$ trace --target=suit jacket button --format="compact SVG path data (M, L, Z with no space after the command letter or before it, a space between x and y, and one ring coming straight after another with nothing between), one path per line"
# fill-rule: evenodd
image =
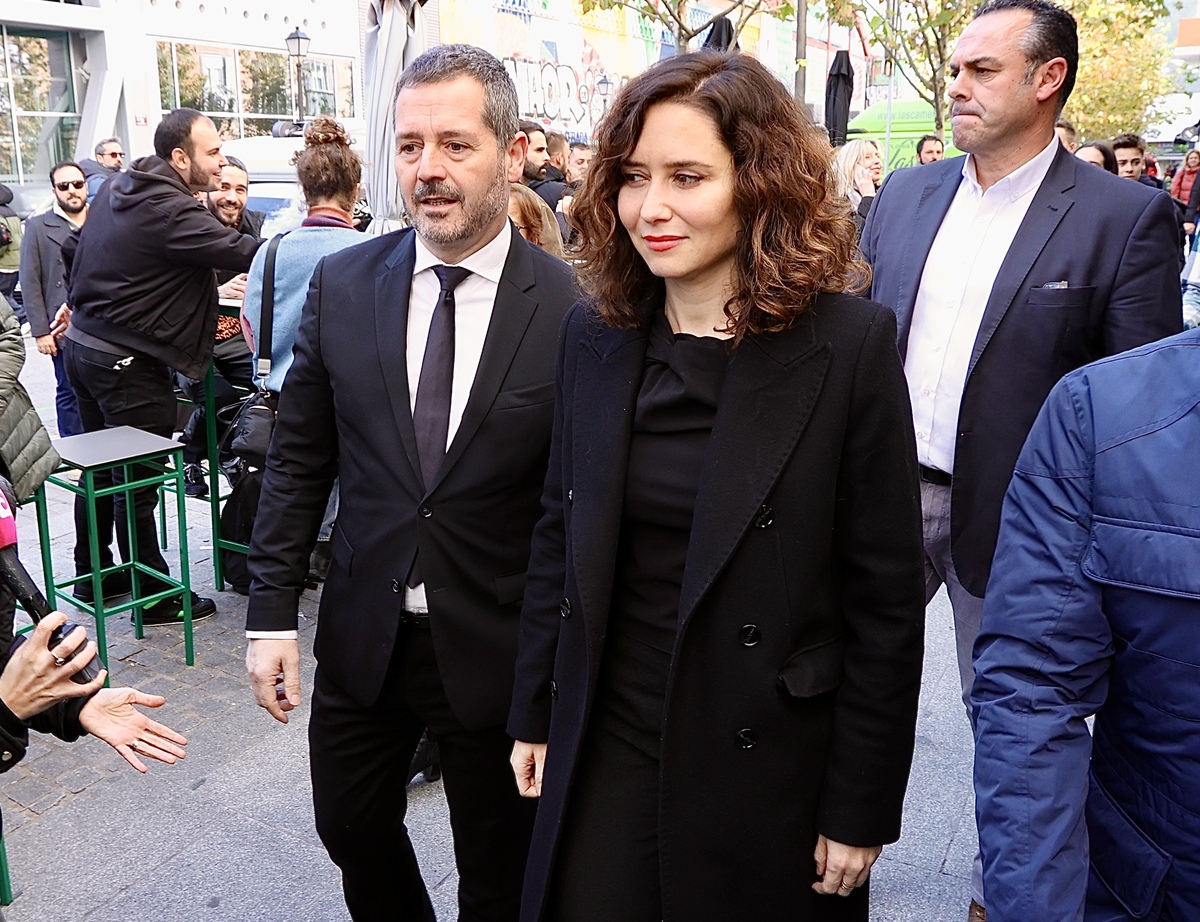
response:
M558 686L556 682L552 680L550 684L550 695L553 700L558 700L559 696Z
M571 614L572 608L570 600L564 597L560 604L560 613L563 618L569 618Z
M756 645L761 640L761 632L757 625L752 624L748 624L741 627L739 631L739 640L743 645L748 647Z
M750 729L741 729L736 735L740 748L747 750L751 749L756 745L757 741L754 731Z
M403 586L401 582L397 579L393 579L391 582L391 588L394 593L401 593L403 590Z
M4 761L10 761L13 757L12 751L4 751L0 757Z
M765 504L761 506L753 524L756 528L765 528L769 526L773 523L773 510Z
M569 489L567 492L567 500L569 505L573 505L573 489Z
M433 512L432 508L428 505L421 505L418 510L419 515L424 518L428 518L432 516Z

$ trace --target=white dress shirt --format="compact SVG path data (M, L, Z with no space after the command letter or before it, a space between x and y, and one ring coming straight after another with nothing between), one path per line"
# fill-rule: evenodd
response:
M984 191L977 181L973 156L968 155L962 170L963 178L930 248L916 297L908 341L905 366L916 431L919 464L953 473L959 411L971 356L983 315L1000 269L1026 215L1034 194L1045 178L1060 144L1055 136L1039 154Z
M457 264L473 273L455 288L455 349L447 448L451 444L460 424L477 370L491 318L499 283L511 244L511 223L506 221L501 232L486 245ZM411 412L415 405L426 343L434 311L440 292L440 284L432 268L444 263L426 248L419 235L416 239L416 256L409 303L406 354ZM412 611L428 611L424 584L405 590L405 609Z
M473 272L455 288L455 351L447 446L451 444L460 424L479 364L501 277L511 244L512 226L507 220L498 235L481 248L457 264ZM415 240L415 257L408 309L406 357L411 412L414 408L427 339L433 314L440 292L440 283L432 269L444 263L416 235ZM405 609L420 612L428 611L424 584L405 589ZM249 639L296 639L297 631L246 631Z

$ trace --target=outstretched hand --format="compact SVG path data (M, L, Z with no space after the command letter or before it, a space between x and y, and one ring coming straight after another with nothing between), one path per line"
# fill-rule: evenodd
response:
M131 688L103 688L83 706L79 716L82 726L92 735L109 744L137 771L144 773L148 770L138 755L170 764L185 757L186 738L167 727L151 719L134 706L157 708L165 703L164 697L145 694Z

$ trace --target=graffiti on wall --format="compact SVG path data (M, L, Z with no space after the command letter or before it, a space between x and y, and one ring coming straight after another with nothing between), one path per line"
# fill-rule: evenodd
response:
M517 57L507 57L503 62L517 88L521 116L559 128L572 140L587 140L617 91L627 78L611 75L597 67L579 69L567 64L547 60L535 61Z

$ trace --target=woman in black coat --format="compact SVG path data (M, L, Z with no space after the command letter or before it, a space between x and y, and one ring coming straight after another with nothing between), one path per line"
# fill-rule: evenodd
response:
M601 124L591 175L572 212L582 236L581 283L590 297L573 308L562 328L555 426L544 503L528 574L510 732L518 787L541 798L526 879L522 919L561 922L867 919L867 875L883 844L895 841L912 754L922 655L924 597L917 469L909 403L890 310L839 292L864 287L866 269L856 256L853 224L831 189L828 144L774 77L752 58L701 53L673 57L630 81Z

